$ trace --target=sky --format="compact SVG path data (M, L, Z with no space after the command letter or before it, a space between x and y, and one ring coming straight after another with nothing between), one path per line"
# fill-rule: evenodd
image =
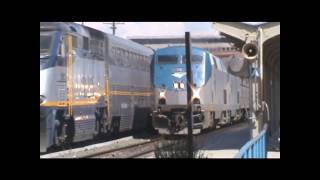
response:
M117 25L116 35L125 38L137 36L183 36L186 31L190 32L192 36L203 35L210 36L219 37L219 32L215 30L213 26L212 27L212 22L120 22L121 24ZM88 26L99 30L108 33L112 33L111 26L110 24L105 24L102 22L83 22L85 26ZM247 24L258 25L264 22L246 22ZM110 23L109 21L104 23ZM75 22L78 23L82 22Z

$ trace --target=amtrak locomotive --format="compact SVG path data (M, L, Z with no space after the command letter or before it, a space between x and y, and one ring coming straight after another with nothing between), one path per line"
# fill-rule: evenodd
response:
M199 48L192 48L191 66L193 78L191 88L193 92L192 103L193 125L194 133L201 132L201 130L209 128L214 128L218 125L232 124L232 122L242 120L247 113L249 106L249 92L248 81L232 75L228 72L221 59L204 50ZM152 63L152 71L155 103L152 118L154 128L158 130L160 134L186 134L187 124L186 116L187 104L187 90L186 63L185 46L174 46L156 50Z
M113 36L88 27L73 23L54 22L44 23L40 23L40 152L46 151L48 147L55 145L61 145L84 140L90 139L105 133L117 133L122 131L133 130L146 129L148 125L148 121L154 101L152 87L150 72L150 65L153 52L152 50L136 43Z

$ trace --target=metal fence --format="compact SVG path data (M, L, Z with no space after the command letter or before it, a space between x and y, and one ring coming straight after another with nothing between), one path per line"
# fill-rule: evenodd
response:
M235 157L236 158L267 158L267 127L268 127L266 123L263 128L262 132L258 133L260 134L248 142L241 148L239 152Z

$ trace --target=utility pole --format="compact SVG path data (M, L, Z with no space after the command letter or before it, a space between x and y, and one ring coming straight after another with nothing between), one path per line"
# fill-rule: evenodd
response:
M115 34L115 30L117 29L116 24L125 24L123 23L119 23L114 22L110 23L103 23L106 24L110 24L113 26L109 27L112 29L113 33L114 36Z
M191 87L193 83L192 80L191 60L192 54L191 47L190 32L185 32L185 38L186 56L186 60L187 78L187 108L188 134L188 157L191 158L193 157L193 134L192 129L193 123L192 104L192 95L193 93Z

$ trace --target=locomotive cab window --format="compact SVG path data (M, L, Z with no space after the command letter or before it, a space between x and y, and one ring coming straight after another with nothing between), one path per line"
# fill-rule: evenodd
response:
M178 56L174 55L158 55L158 64L177 64L178 62Z
M56 66L66 66L66 62L67 50L66 42L64 37L61 37L61 38L58 49L58 54L56 64Z
M203 60L203 56L199 55L192 55L191 62L195 64L201 64ZM183 64L187 63L186 62L186 56L183 56Z
M52 40L52 35L40 35L40 54L49 54L51 48Z
M65 48L65 42L62 40L59 47L59 51L58 55L62 57L65 57L66 55L66 48L65 50L66 46Z

